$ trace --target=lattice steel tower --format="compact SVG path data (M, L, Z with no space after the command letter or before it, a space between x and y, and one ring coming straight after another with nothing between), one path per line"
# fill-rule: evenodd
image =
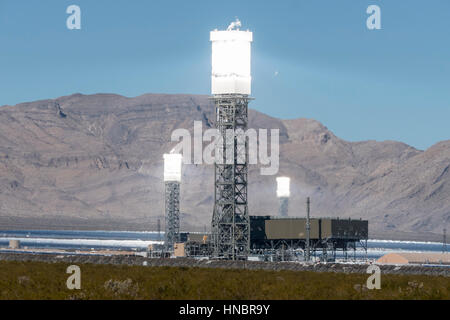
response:
M164 154L164 172L165 194L165 249L168 251L172 251L175 243L179 242L180 216L180 189L181 175L182 155L178 154Z
M212 228L214 247L214 257L233 260L242 259L247 259L250 248L250 228L247 193L248 157L248 143L243 133L247 130L248 120L248 104L250 100L251 86L250 61L252 33L248 31L234 30L240 26L240 22L236 21L225 31L211 31L212 51L212 91L216 114L216 127L220 133L221 138L216 145L215 172L215 202L212 223Z

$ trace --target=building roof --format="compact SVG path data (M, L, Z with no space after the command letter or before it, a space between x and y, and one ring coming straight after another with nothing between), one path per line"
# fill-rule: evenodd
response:
M377 260L378 263L389 264L450 264L450 253L422 253L400 252L398 253L390 253L385 255Z

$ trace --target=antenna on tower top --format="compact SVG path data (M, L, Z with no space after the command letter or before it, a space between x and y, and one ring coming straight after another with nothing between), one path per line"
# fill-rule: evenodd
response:
M236 17L236 21L233 22L228 26L227 31L230 31L235 29L239 30L238 28L242 26L242 24L240 20Z

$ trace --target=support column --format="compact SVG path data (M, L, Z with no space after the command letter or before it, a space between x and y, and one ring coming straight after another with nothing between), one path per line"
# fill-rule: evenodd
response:
M280 197L279 200L279 216L282 217L288 217L288 213L289 199L288 197Z
M179 216L180 212L179 208L180 198L180 183L175 181L166 181L165 184L165 247L167 251L172 251L174 248L174 244L180 240L179 238L180 220Z
M215 175L215 201L212 225L214 244L214 257L234 260L241 259L247 259L250 249L250 227L247 197L248 151L248 141L242 134L246 132L248 123L248 103L250 99L247 95L232 94L228 95L214 95L216 115L216 127L221 135L216 150Z

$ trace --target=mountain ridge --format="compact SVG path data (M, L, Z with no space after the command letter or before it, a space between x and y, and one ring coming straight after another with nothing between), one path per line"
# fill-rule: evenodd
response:
M202 121L204 128L212 127L214 120L214 108L208 96L183 94L146 94L133 98L112 94L73 95L0 107L0 224L8 225L8 221L32 219L30 221L54 219L54 223L83 225L80 221L94 221L98 227L112 225L133 228L155 225L156 218L163 219L162 154L171 150L175 143L170 142L170 134L174 129L185 128L192 131L194 120ZM249 128L280 129L280 175L289 175L292 179L292 196L290 200L290 215L304 216L304 198L311 195L313 215L370 219L370 229L381 234L402 232L438 234L450 221L450 140L442 141L423 151L401 142L372 140L349 142L339 138L324 125L313 119L276 119L250 108L249 113ZM186 227L201 229L210 223L212 211L213 166L193 166L184 166L181 199L182 218ZM249 166L249 200L250 214L264 215L277 213L278 202L275 196L275 177L259 176L259 166Z

